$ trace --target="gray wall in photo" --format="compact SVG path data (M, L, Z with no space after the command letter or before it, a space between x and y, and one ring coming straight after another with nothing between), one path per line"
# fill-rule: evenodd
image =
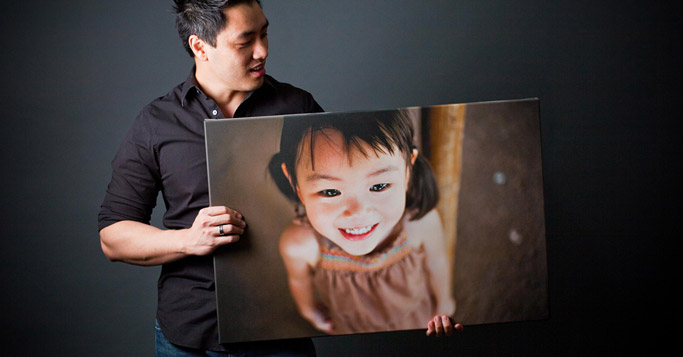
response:
M378 109L538 97L540 102L550 310L549 320L474 326L454 338L434 340L417 331L314 339L319 355L522 354L580 354L645 348L657 352L661 317L673 315L670 303L673 266L669 264L674 220L679 221L681 136L677 129L681 93L680 44L681 1L670 1L357 1L262 1L270 22L268 74L310 91L327 111ZM4 4L0 22L3 36L1 115L2 132L1 172L0 323L3 355L53 355L148 356L154 353L154 326L158 269L109 263L101 252L96 224L99 207L111 173L109 163L140 108L186 78L192 65L175 32L170 1L64 1L15 1ZM153 222L160 222L158 209Z

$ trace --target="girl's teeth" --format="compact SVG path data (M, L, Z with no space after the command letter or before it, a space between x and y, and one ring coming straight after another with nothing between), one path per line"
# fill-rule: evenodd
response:
M360 234L364 234L370 231L372 227L373 226L366 226L368 227L355 228L349 229L345 229L345 232L349 234L359 235Z

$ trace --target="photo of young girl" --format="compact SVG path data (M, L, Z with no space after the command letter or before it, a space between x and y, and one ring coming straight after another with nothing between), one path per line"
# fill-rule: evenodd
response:
M454 104L375 111L304 114L252 118L206 119L205 130L210 206L231 206L243 215L248 225L239 241L214 252L214 271L220 343L237 343L362 333L407 330L439 336L461 330L459 323L473 325L544 319L549 317L539 106L537 98L519 100Z
M426 328L433 333L436 322L451 325L456 306L452 291L451 272L445 246L441 218L435 208L439 195L431 165L415 146L413 124L404 110L299 116L285 119L281 135L280 152L274 155L269 164L269 171L281 192L295 204L297 216L280 235L279 250L286 269L289 289L300 314L317 329L329 334L342 334Z

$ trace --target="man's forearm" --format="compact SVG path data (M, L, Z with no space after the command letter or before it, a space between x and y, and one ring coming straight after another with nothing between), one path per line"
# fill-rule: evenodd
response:
M183 251L182 245L184 230L162 230L156 227L135 221L120 221L105 228L100 231L100 238L102 250L107 258L112 261L120 261L136 265L147 266L159 265L177 260L187 256Z
M132 264L147 266L163 264L174 261L190 255L204 256L212 253L217 247L227 244L237 242L246 227L246 223L240 213L225 206L215 206L201 209L190 228L175 230L162 230L153 226L134 221L120 221L105 228L100 231L100 239L103 252L111 261L121 261Z

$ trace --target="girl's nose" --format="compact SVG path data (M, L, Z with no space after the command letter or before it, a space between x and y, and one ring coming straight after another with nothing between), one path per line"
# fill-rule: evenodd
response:
M348 217L360 214L362 213L366 205L362 200L356 197L351 196L346 199L345 204L345 208L343 214Z

